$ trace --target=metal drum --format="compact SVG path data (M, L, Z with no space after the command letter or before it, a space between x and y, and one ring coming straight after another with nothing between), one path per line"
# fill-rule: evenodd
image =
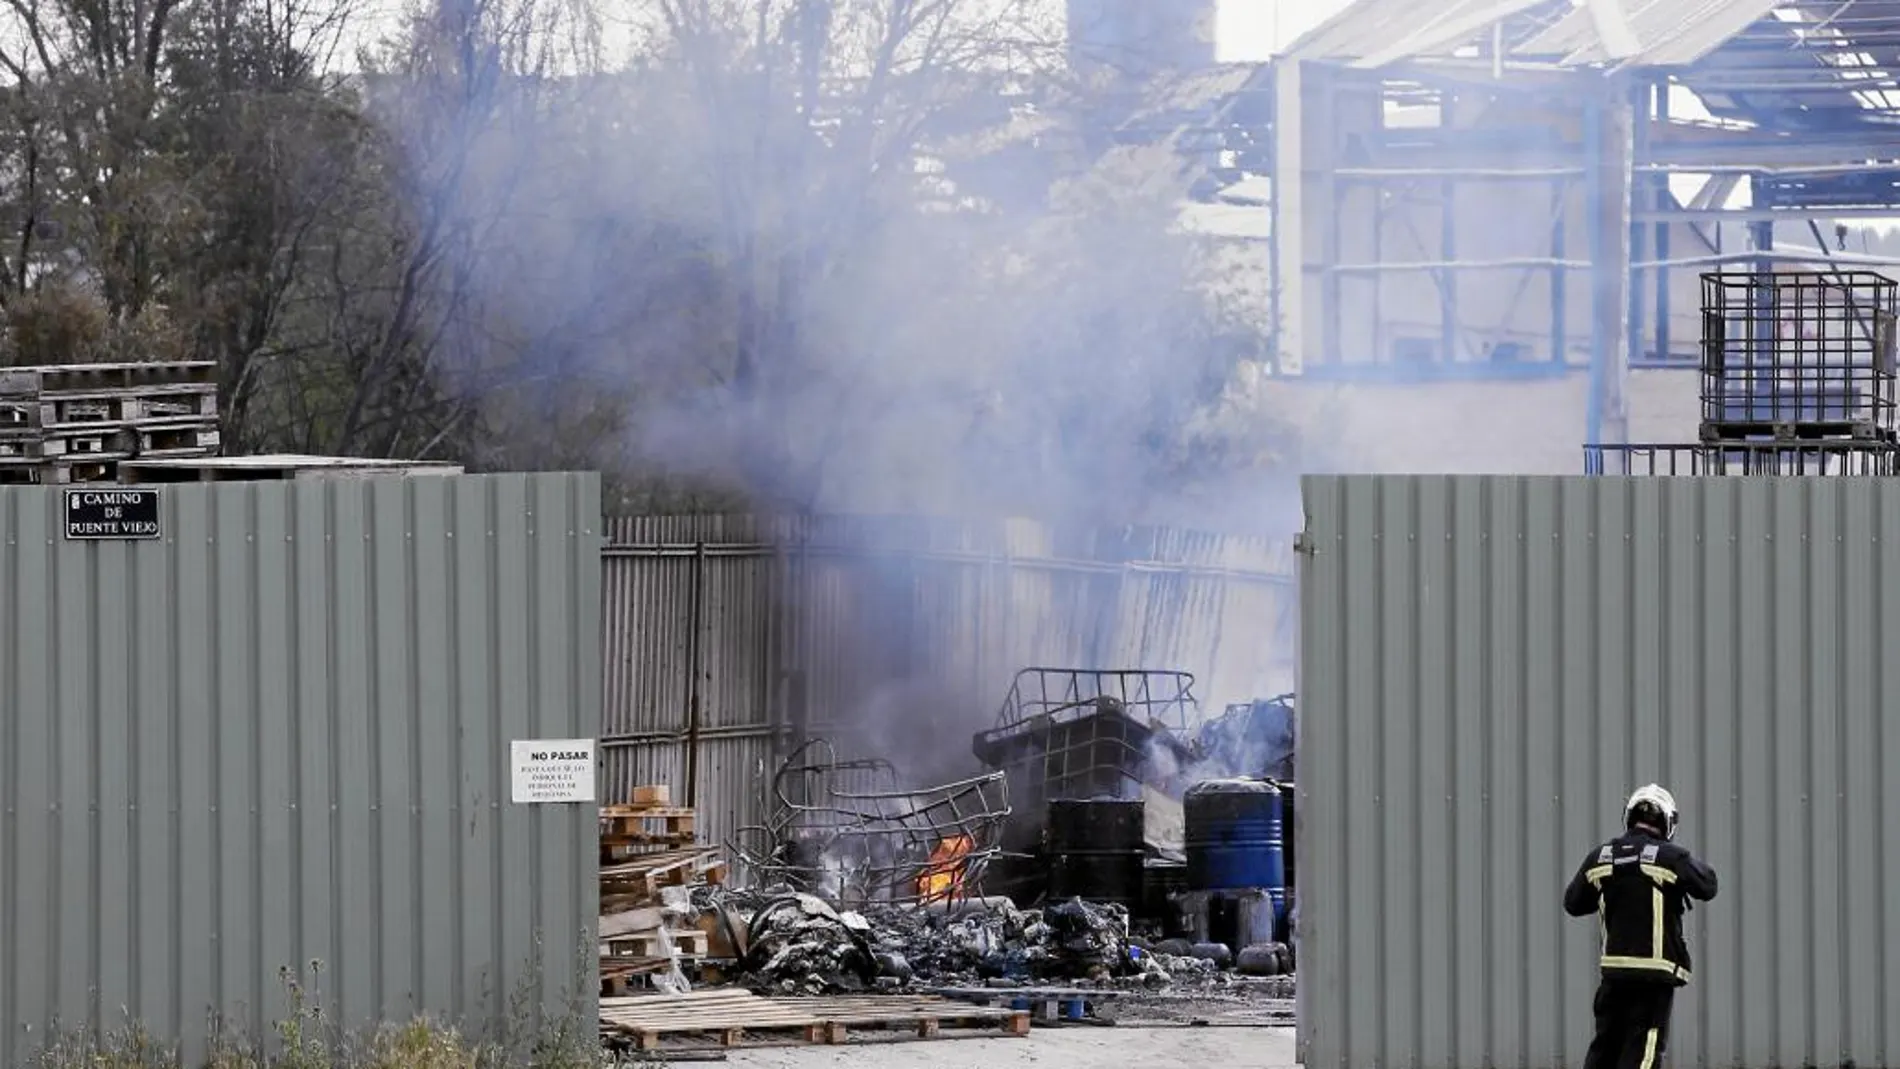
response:
M1141 905L1144 891L1144 857L1145 807L1142 801L1094 800L1058 800L1048 803L1046 830L1049 898L1059 900L1077 897L1092 901L1117 902L1134 909Z
M1277 914L1285 915L1285 861L1282 834L1282 795L1277 786L1261 779L1209 780L1190 789L1183 800L1189 889L1195 891L1263 890L1273 899Z

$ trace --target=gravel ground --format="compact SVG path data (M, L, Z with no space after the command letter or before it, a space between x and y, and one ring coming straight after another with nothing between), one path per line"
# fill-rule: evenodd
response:
M1028 1037L856 1043L842 1047L806 1046L733 1051L723 1064L739 1069L805 1069L824 1066L857 1069L1009 1069L1034 1066L1038 1069L1124 1069L1131 1065L1174 1066L1197 1065L1234 1069L1294 1069L1294 1032L1288 1028L1195 1027L1126 1025L1115 1027L1067 1027L1034 1029Z
M1181 1024L1196 1022L1269 1027L1291 1025L1294 1009L1293 1000L1261 998L1257 988L1236 984L1223 989L1141 992L1132 992L1101 1002L1099 1014L1129 1024Z

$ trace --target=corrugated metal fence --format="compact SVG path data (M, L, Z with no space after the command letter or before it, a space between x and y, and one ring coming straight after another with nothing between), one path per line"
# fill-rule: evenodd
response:
M1308 1069L1579 1065L1589 1036L1597 925L1561 914L1560 890L1588 850L1617 827L1626 792L1651 779L1670 785L1684 808L1682 841L1710 860L1723 880L1718 899L1688 915L1697 979L1678 1001L1672 1062L1716 1069L1900 1062L1900 898L1900 756L1900 731L1883 723L1900 683L1900 482L1879 479L1369 478L1307 479L1308 554L1303 555L1300 794L1302 1060Z
M430 1011L479 1024L536 975L550 1003L570 987L596 913L595 822L588 806L509 804L510 739L592 737L599 726L599 490L594 476L536 475L165 486L161 492L162 539L89 543L64 539L58 488L0 488L0 1055L14 1065L44 1037L48 1023L115 1028L129 1016L198 1050L211 1010L259 1031L288 1009L278 972L322 960L324 1010L348 1022Z
M1013 672L1024 666L1182 668L1196 673L1198 697L1209 705L1291 689L1294 609L1290 552L1283 542L1150 529L1069 533L1024 520L988 523L892 518L759 519L687 517L612 520L605 554L606 682L604 725L608 794L657 781L694 793L708 837L718 842L737 827L759 822L789 710L802 701L816 730L844 720L857 725L855 744L913 768L919 751L944 743L967 755L971 733L992 724ZM889 725L885 738L870 737L878 724Z

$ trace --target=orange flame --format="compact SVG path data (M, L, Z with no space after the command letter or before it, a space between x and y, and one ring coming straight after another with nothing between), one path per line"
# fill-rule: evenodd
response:
M965 859L975 847L974 839L967 835L959 834L942 839L937 843L916 882L919 895L925 903L944 900L961 891L965 873Z

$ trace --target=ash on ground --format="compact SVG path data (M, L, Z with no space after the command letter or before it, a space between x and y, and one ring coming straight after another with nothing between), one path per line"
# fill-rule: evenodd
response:
M1293 991L1292 975L1249 976L1244 973L1291 973L1291 953L1277 944L1246 948L1237 956L1227 947L1168 939L1151 945L1130 937L1129 917L1123 906L1073 899L1024 910L1003 898L842 910L815 896L798 892L747 892L707 887L694 895L697 908L718 916L738 951L737 979L748 987L770 994L828 994L903 990L917 987L978 986L996 988L1064 986L1103 989L1144 996L1166 993L1240 1003L1289 999Z

